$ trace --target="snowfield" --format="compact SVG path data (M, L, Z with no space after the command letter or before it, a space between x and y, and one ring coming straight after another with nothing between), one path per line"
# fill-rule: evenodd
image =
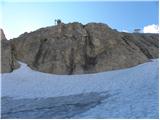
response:
M42 103L38 105L42 105L45 100L49 102L48 98L53 98L50 104L53 107L49 109L47 108L48 117L43 115L42 109L34 114L32 113L34 112L28 113L27 112L26 119L28 114L32 114L32 118L142 118L153 118L151 119L159 118L159 99L158 101L159 93L159 84L158 80L159 76L158 69L158 58L149 62L128 69L118 70L93 74L77 75L55 75L44 73L39 72L31 70L26 64L22 63L20 68L10 73L1 74L2 95L2 119L4 115L4 118L25 118L25 111L22 115L16 111L12 112L10 107L14 108L15 105L6 106L13 101L18 105L20 100L22 104L24 99L29 101L23 104L30 104L32 99L32 105L29 107L33 106L34 101L38 99ZM62 108L66 102L70 98L69 102L71 106L62 110L63 109L59 109L59 113L63 111L63 117L61 113L56 117L56 112L48 113L53 109L55 109L55 104L58 104L59 100L59 108ZM36 117L40 115L41 113L41 117ZM28 106L26 109L30 109ZM23 106L23 111L25 109ZM41 106L42 108L45 106ZM72 105L72 112L71 110ZM74 102L77 101L77 103Z

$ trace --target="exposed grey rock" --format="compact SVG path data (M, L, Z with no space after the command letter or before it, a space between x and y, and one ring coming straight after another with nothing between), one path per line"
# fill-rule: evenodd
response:
M0 38L1 44L1 73L11 72L12 71L20 66L17 62L12 52L12 48L10 43L6 38L3 32L3 30L0 30L1 34L0 32L1 36L1 40Z
M0 29L0 39L2 40L6 40L6 39L3 29Z
M26 33L17 38L11 40L12 46L14 50L14 54L17 59L24 62L28 64L32 69L44 72L58 74L78 74L98 72L110 70L120 69L129 67L134 66L147 61L150 59L158 57L158 47L159 49L158 40L158 34L144 34L136 33L138 34L121 33L117 31L113 30L105 24L99 23L90 23L86 25L81 24L76 22L75 23L63 24L63 23L56 26L46 27L48 28L42 28L36 31L30 33Z

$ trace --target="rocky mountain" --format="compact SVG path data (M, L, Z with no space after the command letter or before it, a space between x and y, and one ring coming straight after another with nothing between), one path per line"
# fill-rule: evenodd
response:
M10 40L10 43L12 47L13 56L18 60L27 63L29 67L35 70L48 73L59 74L79 74L92 73L119 69L126 68L140 64L145 62L149 60L149 59L158 58L159 40L158 34L129 33L125 33L119 32L110 28L110 27L105 24L99 23L91 23L84 25L75 21L74 23L64 24L62 23L58 25L39 29L33 32L29 33L25 33L21 35L17 38Z
M13 52L12 47L10 43L11 42L7 40L4 33L2 29L0 29L0 34L1 48L1 72L3 73L10 72L19 67L20 66L17 62L12 52Z

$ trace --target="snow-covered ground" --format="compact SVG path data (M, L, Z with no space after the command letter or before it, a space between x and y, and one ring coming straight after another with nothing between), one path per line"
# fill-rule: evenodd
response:
M83 93L85 95L91 93L108 94L109 96L104 99L98 104L95 105L90 108L85 109L85 111L78 114L72 115L72 118L158 118L159 113L158 108L159 103L158 102L158 95L159 95L158 91L159 86L158 81L159 72L158 74L158 59L130 68L121 70L119 70L94 74L76 75L55 75L33 71L23 63L21 63L21 68L18 69L10 73L1 74L2 93L2 97L11 97L15 100L30 99L41 98L45 99L50 97L54 98L63 96L80 95ZM2 112L4 107L6 106L2 106ZM76 96L76 101L78 99ZM2 101L3 104L3 98Z

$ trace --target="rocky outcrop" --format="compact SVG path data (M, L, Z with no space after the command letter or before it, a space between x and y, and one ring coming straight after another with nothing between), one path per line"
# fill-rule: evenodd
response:
M13 54L12 48L10 43L6 38L4 33L2 29L0 30L1 34L0 32L1 37L0 42L1 40L1 73L3 73L10 72L19 67L19 65L16 60Z
M3 29L0 29L0 39L2 40L6 40L6 39Z
M28 64L32 69L44 72L56 74L79 74L99 72L103 71L119 69L134 66L147 61L150 59L158 57L158 47L159 49L158 40L158 34L139 34L141 33L136 34L122 33L115 31L105 24L99 23L91 23L84 25L74 22L76 23L63 24L62 22L60 25L48 27L46 28L42 28L36 31L29 33L25 33L17 38L10 41L12 45L14 54L17 59Z

